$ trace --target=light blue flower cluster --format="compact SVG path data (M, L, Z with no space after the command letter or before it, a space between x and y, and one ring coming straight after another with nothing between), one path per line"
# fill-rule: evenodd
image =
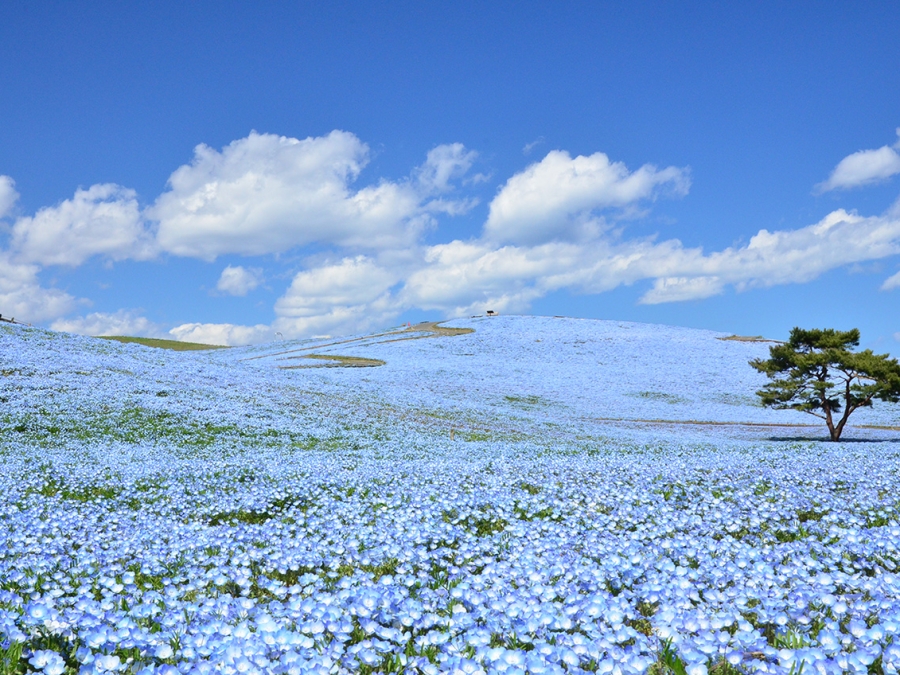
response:
M767 438L772 429L598 421L619 402L634 420L762 421L771 413L741 402L725 378L761 346L718 341L714 334L636 325L504 318L470 322L476 334L349 347L388 362L383 368L283 371L272 347L202 354L172 353L20 328L0 332L0 463L0 664L43 673L611 673L826 673L900 672L900 446L887 431L859 431L868 442L836 444ZM625 379L589 382L582 372L589 360L620 360L608 371ZM690 345L693 367L661 354L662 344ZM753 374L736 377L752 393Z

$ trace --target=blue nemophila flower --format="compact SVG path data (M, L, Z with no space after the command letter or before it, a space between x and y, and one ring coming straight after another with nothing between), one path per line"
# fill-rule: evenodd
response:
M61 675L65 669L65 661L58 653L51 650L36 650L28 660L30 665L48 675Z
M343 672L405 669L425 672L642 673L665 656L703 673L724 662L754 672L841 672L881 665L885 673L898 672L900 628L900 514L896 500L898 447L894 443L829 445L761 440L718 431L615 427L594 418L616 415L664 419L702 404L709 421L770 420L776 414L724 398L719 370L696 376L697 364L740 347L711 338L701 347L685 342L686 364L670 363L666 372L645 358L649 346L687 338L676 330L633 325L588 332L574 323L539 320L563 346L544 364L518 361L534 343L514 321L504 321L502 348L480 326L466 354L493 349L491 362L455 355L452 341L368 344L398 369L295 371L275 371L276 357L240 362L251 350L179 357L70 337L64 347L37 330L18 339L15 352L25 372L0 379L17 430L3 434L0 509L0 634L21 645L26 666L46 672L77 659L85 672ZM601 396L591 367L620 358ZM444 344L443 376L433 375L433 351ZM674 399L663 390L672 378L684 380ZM401 386L398 373L414 373L419 387Z

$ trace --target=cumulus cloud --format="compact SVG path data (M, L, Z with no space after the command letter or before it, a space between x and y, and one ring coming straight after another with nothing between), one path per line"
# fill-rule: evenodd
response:
M818 223L795 230L775 231L761 230L745 245L706 254L701 248L686 248L677 240L628 239L606 234L586 243L552 242L535 246L497 246L488 240L458 241L427 248L422 266L408 277L399 295L405 305L441 310L454 316L490 308L521 311L534 299L563 288L583 293L598 293L647 279L655 284L641 297L641 303L650 304L698 299L721 293L729 285L739 290L810 281L826 271L845 265L900 254L900 218L889 216L865 218L839 209Z
M326 136L298 139L255 132L226 146L221 152L202 144L196 147L193 162L176 170L169 179L169 189L157 199L148 216L158 221L158 242L163 249L174 254L212 260L224 253L251 255L276 253L314 242L371 250L409 246L428 222L425 196L448 190L449 182L466 171L475 156L459 144L434 148L413 179L397 182L384 181L355 191L350 187L368 162L369 148L350 132L335 131ZM437 200L430 210L452 210L459 205L444 206Z
M18 199L19 195L15 188L15 182L11 177L4 175L0 175L0 218L7 216Z
M128 310L120 310L114 313L105 313L97 312L79 317L58 319L50 325L53 330L93 336L114 336L163 337L165 334L161 327L145 317Z
M392 293L392 287L402 276L396 268L389 268L366 256L355 256L321 264L295 274L290 286L275 305L276 320L270 325L247 326L232 324L214 324L192 323L179 326L169 332L178 340L233 346L251 344L274 339L277 334L287 338L344 334L382 327L395 318L405 307Z
M816 186L816 192L821 193L837 189L847 189L879 182L900 173L900 140L893 147L887 146L872 150L862 150L848 156L841 160L831 173L828 179ZM900 127L896 132L900 137Z
M0 251L0 312L4 317L11 318L27 323L40 322L55 318L72 311L76 304L75 298L60 290L42 287L38 279L39 266L19 263L12 260L8 252Z
M685 246L678 240L628 236L622 220L644 212L657 197L685 195L691 182L687 168L643 166L633 171L602 153L577 157L555 150L508 179L491 202L480 236L426 246L421 235L438 213L459 214L476 204L459 190L478 156L460 144L437 145L421 164L400 181L382 181L356 190L355 185L368 160L368 147L351 133L336 131L326 136L301 140L256 132L219 150L198 145L193 161L173 172L166 191L143 213L134 192L110 183L77 191L73 198L12 223L9 251L0 253L0 309L32 321L57 319L53 328L85 333L161 334L162 329L134 313L95 314L62 320L76 303L68 294L39 286L39 265L77 265L95 254L114 259L150 257L160 251L211 260L224 253L258 255L282 252L309 244L322 245L274 305L275 320L269 325L186 323L168 331L174 339L238 346L275 338L358 332L386 326L405 310L419 308L454 316L486 311L526 311L534 300L560 289L591 295L638 282L647 286L639 302L653 304L706 298L727 291L810 281L828 270L900 254L900 200L882 216L866 217L839 209L817 223L793 230L760 230L745 244L711 252ZM260 268L228 265L215 286L222 293L244 296L263 282ZM834 186L849 186L888 175L868 160L881 149L835 168ZM0 206L8 212L17 198L12 180L0 176ZM886 291L900 286L900 272L882 283Z
M455 182L466 174L478 154L457 143L437 146L428 153L425 162L400 181L384 180L355 190L352 186L368 162L369 148L350 132L334 131L325 136L300 139L254 132L219 151L202 144L195 148L193 161L176 169L169 178L167 190L147 209L140 209L135 191L113 184L100 184L76 191L74 197L15 221L11 244L19 260L44 265L79 265L95 254L114 259L148 259L162 251L211 261L226 252L250 256L276 253L313 243L373 251L412 246L423 229L434 223L432 213L456 215L469 211L478 200L450 197ZM18 197L11 178L0 175L0 218L7 214Z
M262 271L258 268L245 268L241 266L232 266L228 265L222 272L216 286L217 290L235 296L244 296L262 283Z
M705 256L700 249L683 249L669 264L676 274L691 276L715 276L723 283L734 285L739 290L811 281L826 271L850 264L879 259L900 253L900 219L891 216L865 217L839 209L829 214L818 223L800 229L770 232L762 229L743 247L732 247Z
M498 242L521 244L535 244L555 239L570 240L583 240L597 235L603 226L589 213L601 209L629 207L643 200L654 199L662 190L678 196L686 194L690 184L689 171L684 168L670 167L660 170L651 165L645 165L631 173L622 162L612 162L602 151L589 156L572 157L565 151L552 151L541 160L509 179L490 204L489 215L484 227L485 237Z
M738 290L811 281L826 271L847 265L900 254L900 214L891 209L882 216L868 217L837 209L817 223L793 230L760 230L745 244L711 252L684 246L678 239L627 238L624 231L600 227L580 240L558 238L532 243L505 243L486 233L478 238L411 249L406 258L388 261L383 255L346 257L312 267L296 275L288 291L275 303L276 319L270 329L289 337L356 332L385 325L409 308L436 310L447 316L458 316L492 309L505 312L526 311L533 301L560 288L579 293L594 294L641 282L651 282L639 302L653 304L708 298L731 288ZM586 204L573 199L572 205L554 206L557 212L569 215ZM515 177L506 184L516 186Z
M169 330L170 337L180 341L223 346L241 346L268 341L273 339L275 335L274 329L265 325L245 326L230 324L186 323Z
M105 255L115 260L128 258L147 259L155 254L154 245L143 224L135 192L114 184L98 184L86 189L77 190L73 198L65 200L56 206L42 208L32 217L18 218L12 228L12 248L20 260L45 265L59 265L78 266L93 255Z
M357 256L303 271L296 275L287 291L275 304L277 330L288 336L325 334L347 330L359 330L378 325L399 313L400 307L390 290L400 279L397 271L378 265L372 258Z

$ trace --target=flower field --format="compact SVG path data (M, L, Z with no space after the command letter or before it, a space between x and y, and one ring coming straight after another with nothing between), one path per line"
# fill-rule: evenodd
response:
M722 340L723 334L642 324L529 317L499 317L449 322L475 331L452 336L409 331L353 340L289 342L211 352L175 352L14 326L0 330L0 673L668 673L896 673L900 667L900 438L900 410L886 405L856 414L843 443L830 443L811 417L757 407L753 392L764 382L746 361L767 354L768 343ZM329 354L384 366L320 368Z

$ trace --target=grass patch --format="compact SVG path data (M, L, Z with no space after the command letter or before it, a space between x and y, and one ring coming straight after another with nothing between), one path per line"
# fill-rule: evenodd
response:
M643 391L631 395L640 398L650 400L664 402L670 404L678 404L687 402L687 400L679 396L663 392L653 391Z
M725 337L718 337L717 339L724 341L752 342L761 343L759 342L781 343L781 341L764 338L763 336L748 336L733 335Z
M253 510L241 509L213 514L207 519L207 524L211 526L245 524L255 525L264 523L274 518L281 518L288 510L295 509L305 513L312 504L302 496L288 495L273 500L260 510Z
M385 361L378 359L371 359L362 357L324 354L311 354L298 357L288 357L291 358L298 358L319 360L325 362L314 365L305 365L279 366L283 369L291 369L341 367L351 367L355 368L364 367L376 367L386 365Z
M0 418L0 433L13 433L22 434L31 441L56 444L69 440L88 441L106 439L133 443L144 441L173 441L183 446L198 447L208 447L225 436L239 438L250 435L234 425L218 425L139 406L133 406L116 411L102 412L80 412L64 417L59 417L46 413L26 416L18 419Z
M111 340L123 343L134 343L149 347L179 351L194 351L205 350L226 349L230 347L223 346L163 339L123 336L96 336L102 339Z
M538 405L544 403L540 396L532 395L520 396L508 395L503 398L510 403L528 406Z

